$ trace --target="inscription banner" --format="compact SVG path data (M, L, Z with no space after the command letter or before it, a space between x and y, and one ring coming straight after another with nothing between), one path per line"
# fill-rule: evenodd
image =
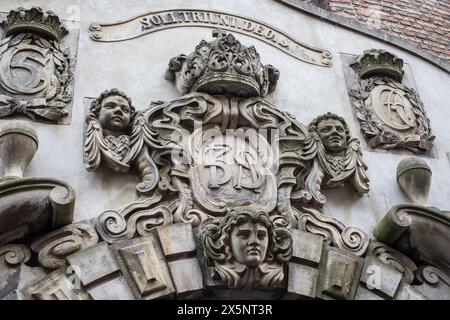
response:
M92 41L111 42L123 41L136 38L150 33L170 28L183 27L197 27L218 28L243 34L260 40L302 61L320 66L328 67L332 65L332 57L329 51L313 47L300 42L295 39L291 36L277 29L262 22L252 19L224 12L187 9L185 9L159 11L145 14L129 19L110 23L92 23L90 26L90 34Z

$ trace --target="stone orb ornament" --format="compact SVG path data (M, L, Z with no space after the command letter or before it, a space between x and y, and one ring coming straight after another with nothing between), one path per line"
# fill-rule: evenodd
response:
M422 205L427 205L429 191L430 189L432 172L427 163L422 159L418 157L408 157L399 162L397 169L397 182L402 190L415 204Z
M22 178L25 169L29 164L38 148L38 139L36 131L31 125L24 121L14 121L3 126L0 130L0 162L3 173L2 178L7 179Z

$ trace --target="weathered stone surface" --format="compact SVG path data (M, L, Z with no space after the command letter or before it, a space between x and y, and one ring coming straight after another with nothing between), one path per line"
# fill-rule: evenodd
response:
M402 190L415 204L422 205L427 205L431 182L431 177L432 173L430 167L424 160L417 157L408 157L399 162L397 169L397 181Z
M322 236L297 230L292 230L291 232L293 240L292 244L292 248L293 248L291 261L294 261L301 264L313 267L317 267L320 261L324 239Z
M419 268L417 273L417 277L421 284L414 286L415 289L429 299L434 300L450 300L450 277L446 274L440 270L434 267L430 266L423 266Z
M427 298L422 294L416 290L415 286L414 286L401 282L399 288L395 297L395 300L427 300Z
M117 277L112 280L102 283L94 287L87 290L92 298L92 299L97 300L133 300L134 298L126 282L123 277Z
M193 234L192 225L188 223L176 224L157 228L157 234L160 241L162 249L170 271L176 291L179 296L195 295L204 289L203 277L199 263L195 255L196 247Z
M373 293L372 291L365 288L364 286L360 285L359 285L356 292L354 300L384 300L383 298L378 295Z
M289 270L288 274L287 291L285 299L289 299L310 298L312 299L316 297L317 282L319 275L319 270L315 268L295 263L289 263L288 266Z
M22 178L24 170L27 168L38 148L38 139L36 131L31 125L23 121L16 121L3 126L0 130L0 163L2 171L1 175L2 179Z
M409 258L405 255L391 247L387 246L387 245L377 241L371 240L368 250L367 255L369 257L374 257L381 262L392 267L396 270L402 274L402 280L408 284L412 284L415 279L416 275L417 267L415 263Z
M196 246L193 234L192 227L190 224L180 224L182 223L163 227L157 228L157 233L161 243L161 246L165 256L169 258L183 255L188 256L196 251Z
M204 287L203 277L199 263L196 258L190 258L186 259L182 259L168 262L169 267L177 294L178 298L185 298L189 297L193 298L200 295Z
M0 246L0 300L11 294L16 290L19 289L24 282L22 270L25 268L29 268L24 264L31 258L30 250L28 247L22 244L9 244ZM9 298L12 299L14 295Z
M292 230L291 233L293 241L292 246L293 250L291 259L288 265L287 292L285 298L288 299L311 298L315 298L319 271L317 269L320 261L324 239L322 236L297 230Z
M365 285L368 290L372 290L390 298L394 297L397 290L402 279L402 273L396 270L391 266L385 264L378 260L374 257L366 257L364 263L364 267L362 273L361 280Z
M82 221L82 222L71 224L49 233L39 238L32 243L31 248L35 254L37 254L39 262L43 267L50 269L56 269L65 265L67 257L75 252L84 250L97 244L98 240L98 236L93 227L87 221Z
M450 252L448 249L450 242L450 213L432 207L428 207L410 204L402 204L392 207L375 228L373 233L376 239L412 257L416 260L436 267L441 270L447 275L450 271Z
M430 153L435 137L431 132L430 123L425 111L423 104L415 90L406 86L402 80L404 73L402 59L387 51L379 49L369 49L357 58L349 59L348 68L354 69L354 73L349 70L346 71L346 76L348 91L356 118L360 123L361 130L370 148L390 150L397 149L410 151L419 154Z
M67 260L85 287L92 283L112 274L119 270L119 268L111 253L107 243L103 242L95 246L69 256Z
M157 238L155 234L137 239L120 242L111 247L119 264L121 270L133 294L136 299L154 299L170 297L175 294L175 289L169 269L162 251L159 245ZM190 278L190 274L186 277Z
M344 250L332 247L326 246L322 252L322 256L319 268L319 278L317 292L317 296L323 299L338 299L353 300L358 286L364 262L363 259Z
M82 289L80 284L70 271L64 268L61 268L51 273L46 277L35 283L23 289L22 293L28 298L39 300L89 300L90 298L89 294L83 289Z
M61 23L58 16L51 11L44 12L40 7L33 7L29 9L20 8L10 11L6 18L0 25L6 30L0 43L0 117L9 116L15 114L22 114L34 120L39 121L59 123L69 123L72 100L73 70L74 59L64 47L60 40L69 32Z
M30 125L21 121L16 121L3 126L0 130L0 170L2 171L0 181L0 245L13 241L25 240L29 236L37 235L42 232L60 227L71 222L73 217L75 194L74 190L64 182L50 178L23 178L23 173L33 157L38 147L38 140L36 130Z

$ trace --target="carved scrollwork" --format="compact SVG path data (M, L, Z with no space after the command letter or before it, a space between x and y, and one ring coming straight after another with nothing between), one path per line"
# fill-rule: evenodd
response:
M325 242L336 247L347 250L358 256L363 256L368 248L369 242L369 236L361 230L355 227L347 227L336 219L331 217L322 215L317 209L304 207L294 211L297 219L297 228L309 232L323 236Z
M415 274L417 270L417 267L415 263L405 255L394 249L380 242L372 241L369 246L368 255L376 257L377 259L386 264L391 265L395 269L403 274L403 281L409 284L412 284L415 278Z
M31 255L30 249L26 246L22 244L8 244L0 247L0 259L5 261L8 265L13 266L17 265L21 263L25 263L30 259Z
M134 238L135 234L142 236L148 235L151 230L158 226L167 225L173 221L172 212L168 206L161 205L155 206L161 199L161 195L158 191L151 197L141 198L133 202L120 211L109 210L102 213L97 220L97 230L101 238L109 243L114 243L118 241Z
M50 269L58 269L66 264L65 258L73 253L87 249L97 244L99 239L95 229L87 222L79 222L66 226L47 234L33 242L31 246L32 251L37 254L39 263L44 267Z
M419 267L416 274L419 281L423 283L425 282L429 284L434 285L442 281L447 285L450 286L450 277L440 270L432 266L423 266Z

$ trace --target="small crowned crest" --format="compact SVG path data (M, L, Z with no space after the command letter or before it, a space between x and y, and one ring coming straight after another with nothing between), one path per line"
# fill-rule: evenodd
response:
M10 11L5 20L0 23L0 25L5 31L5 37L22 32L35 32L45 36L50 39L60 41L68 32L66 28L62 24L58 16L51 11L44 11L38 7L33 7L30 9L18 8L18 9Z
M213 36L217 38L210 42L203 40L197 45L194 52L187 56L182 54L171 59L165 75L165 79L175 82L177 87L181 94L185 94L191 92L203 92L211 94L227 94L246 97L257 96L263 97L275 89L279 76L279 71L271 65L263 65L260 60L260 56L254 46L246 47L231 34L227 34L219 29L213 30Z
M363 55L359 56L356 60L351 66L358 74L358 76L362 79L368 78L375 75L378 76L387 76L399 81L401 81L404 73L403 68L403 60L399 58L395 55L384 50L380 49L372 49L364 51Z

